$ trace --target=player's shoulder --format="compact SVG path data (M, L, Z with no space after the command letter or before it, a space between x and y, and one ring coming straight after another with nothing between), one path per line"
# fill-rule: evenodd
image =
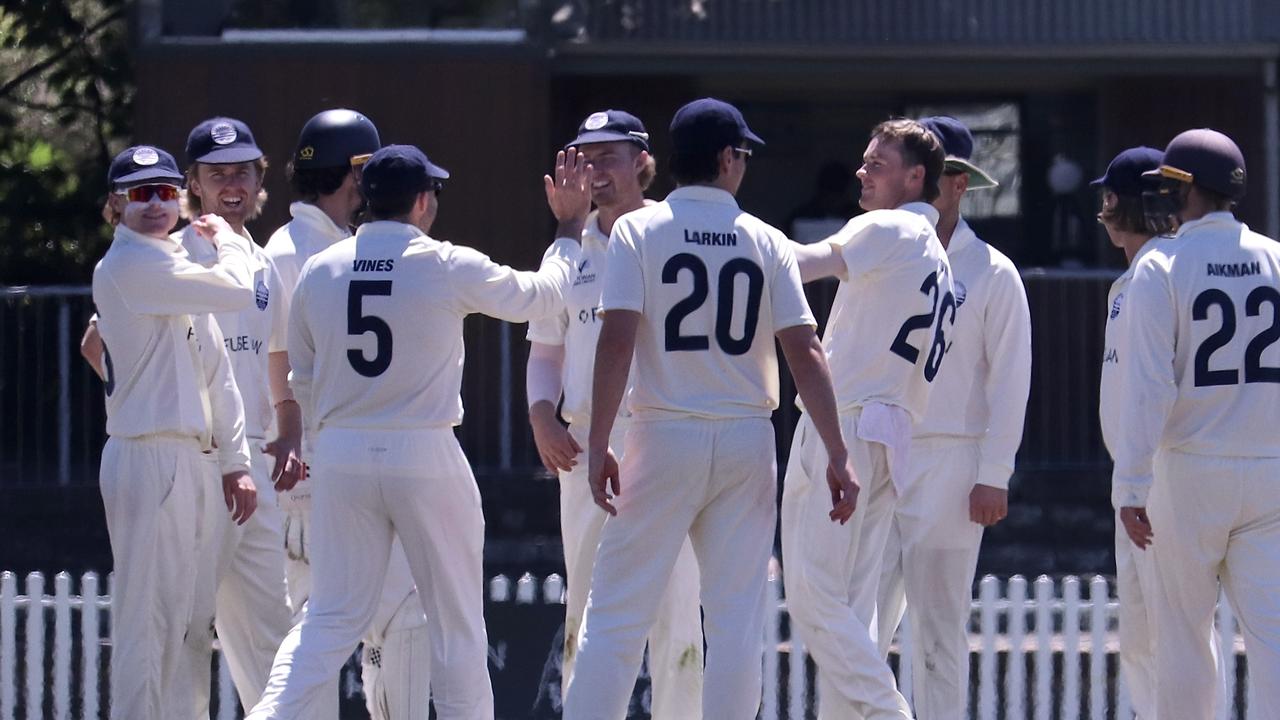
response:
M287 258L292 258L298 256L298 249L292 234L292 221L277 228L269 237L263 248L266 255L277 261Z
M615 221L612 234L616 235L620 231L641 231L657 220L670 218L672 212L670 204L666 200L645 205L622 215Z

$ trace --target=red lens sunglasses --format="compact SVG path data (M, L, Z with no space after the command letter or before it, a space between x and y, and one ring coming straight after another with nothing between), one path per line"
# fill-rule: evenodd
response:
M125 195L130 202L148 203L154 197L163 202L173 201L178 199L180 191L178 187L166 184L151 184L131 187L117 192L121 195Z

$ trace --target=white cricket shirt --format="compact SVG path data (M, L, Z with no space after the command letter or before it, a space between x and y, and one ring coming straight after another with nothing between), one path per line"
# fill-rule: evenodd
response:
M253 304L253 261L246 240L231 232L218 235L217 265L207 268L190 260L179 242L141 235L119 224L110 248L95 268L92 287L102 341L108 436L126 438L165 435L199 438L209 431L217 445L222 473L248 469L250 457L245 435L243 408L218 327L207 313L239 310ZM204 383L212 412L212 429L207 425L198 383Z
M1130 347L1122 330L1121 318L1128 310L1126 303L1126 294L1138 262L1157 244L1159 238L1151 238L1140 248L1127 268L1110 286L1107 301L1107 316L1105 324L1104 343L1100 382L1099 415L1102 438L1109 453L1114 460L1119 440L1119 429L1123 420L1121 389L1123 381L1120 361L1129 356Z
M1280 457L1280 345L1280 244L1251 230L1227 212L1215 212L1180 227L1172 238L1162 240L1138 261L1121 309L1121 330L1127 337L1130 351L1121 364L1121 417L1117 423L1113 499L1120 506L1145 506L1152 479L1153 456L1160 447L1196 454L1232 457Z
M1025 290L1018 270L1009 258L978 238L962 217L945 252L951 269L956 311L955 325L946 329L947 347L945 358L934 380L926 410L912 437L952 436L977 439L981 453L976 483L998 488L1007 488L1022 435L1031 376L1031 323Z
M292 385L310 432L327 426L372 429L401 429L456 426L462 421L463 317L479 313L516 323L548 316L560 308L571 269L564 250L577 242L561 238L537 272L521 272L495 263L477 250L432 239L411 225L387 220L362 224L356 235L316 254L304 267L292 305L288 341Z
M264 250L274 263L282 285L284 323L279 330L286 339L290 304L304 264L315 254L350 235L347 229L338 227L318 206L303 202L293 202L289 208L292 220L276 230L266 244Z
M872 211L856 217L828 241L840 249L848 271L839 285L822 341L832 373L837 405L842 412L873 403L902 407L917 425L925 413L932 382L941 363L957 317L949 262L934 229L939 213L928 203L913 202L896 209Z
M781 232L740 209L731 193L705 185L676 188L664 201L625 215L615 223L609 245L602 304L605 310L629 310L641 313L632 369L633 388L628 402L635 419L653 419L689 416L711 418L768 417L778 405L779 383L774 334L787 327L816 324L801 288L798 267L790 243Z
M246 238L257 267L253 278L254 302L249 308L236 312L219 312L214 315L223 336L223 340L243 402L247 437L257 440L266 440L272 434L275 418L270 392L268 369L269 352L285 352L287 339L284 332L287 315L287 302L279 274L269 256L250 239ZM173 237L180 242L192 260L208 267L217 262L217 249L189 225Z

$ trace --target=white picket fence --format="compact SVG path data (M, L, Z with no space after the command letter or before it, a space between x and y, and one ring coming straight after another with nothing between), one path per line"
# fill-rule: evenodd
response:
M977 659L977 671L970 684L976 688L969 716L981 720L1013 719L1042 720L1130 720L1133 716L1123 680L1119 678L1116 631L1117 604L1106 577L1089 578L1086 598L1082 579L1070 575L1057 582L1043 575L1030 584L1022 575L1003 580L987 575L980 583L970 626L971 652ZM47 594L43 575L33 572L26 577L24 594L18 595L18 577L7 571L0 575L0 720L34 720L43 714L56 720L99 717L105 702L103 646L110 643L110 577L102 595L97 574L83 574L77 594L72 593L72 577L65 572L55 576L52 596ZM813 716L812 668L802 643L784 634L785 603L779 578L770 577L770 593L776 609L766 628L765 682L762 720L797 720ZM1237 665L1244 653L1229 603L1219 603L1218 619L1230 701L1219 708L1217 720L1244 720L1249 716L1234 700L1247 694L1237 687ZM515 582L500 574L489 581L490 601L563 603L563 581L555 574L541 581L527 573ZM900 689L911 698L910 629L904 625L896 642ZM232 697L233 689L224 664L219 661L218 697ZM235 703L219 703L218 720L236 718ZM20 620L24 626L21 659L18 653L17 630ZM28 708L47 708L33 714Z

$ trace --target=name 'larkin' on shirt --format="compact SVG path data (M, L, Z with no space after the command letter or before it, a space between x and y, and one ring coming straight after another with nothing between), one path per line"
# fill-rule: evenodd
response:
M738 238L736 232L722 233L715 232L693 231L684 228L684 234L685 242L699 245L722 246L738 246Z

